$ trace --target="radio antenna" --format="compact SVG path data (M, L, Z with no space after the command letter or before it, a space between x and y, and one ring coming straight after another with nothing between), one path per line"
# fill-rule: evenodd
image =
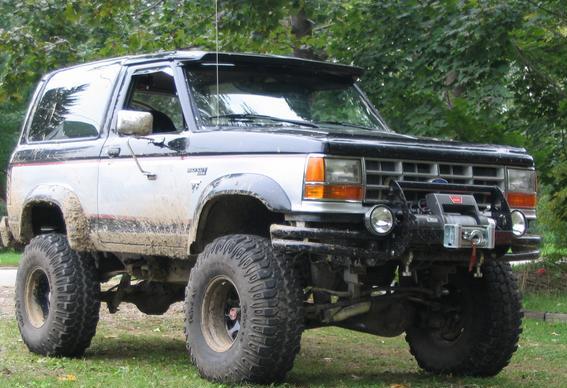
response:
M219 104L219 46L218 23L218 0L215 0L215 33L216 49L215 56L216 62L215 60L216 80L216 111L215 115L216 119L216 123L217 129L219 126L219 117L220 113Z

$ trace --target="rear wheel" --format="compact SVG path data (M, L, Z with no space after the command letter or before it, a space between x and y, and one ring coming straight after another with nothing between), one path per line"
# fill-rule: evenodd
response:
M16 284L16 314L18 325L23 341L31 351L42 355L65 356L81 356L89 345L95 333L98 320L100 303L98 299L100 288L93 260L89 257L81 255L71 250L64 235L52 233L35 237L26 247L19 265Z
M283 257L277 257L273 254L269 240L255 236L243 235L231 235L216 239L205 248L191 272L186 292L185 306L187 346L190 356L204 378L227 383L249 382L266 383L282 380L291 368L299 346L303 321L301 291L298 287L292 267Z
M520 294L509 263L487 262L483 267L484 278L475 279L464 268L451 278L447 288L449 292L447 296L440 298L441 308L421 315L420 325L407 330L406 338L411 350L421 368L433 373L478 376L492 376L497 374L507 365L516 349L521 329L521 320L523 316Z

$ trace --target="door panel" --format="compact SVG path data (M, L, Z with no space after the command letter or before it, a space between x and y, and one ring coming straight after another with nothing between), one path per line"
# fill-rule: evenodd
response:
M97 230L98 236L108 250L172 256L184 256L187 252L189 218L190 184L186 177L188 132L183 129L186 121L179 104L177 89L180 83L174 80L174 71L168 66L154 66L151 68L130 69L122 94L122 100L118 102L114 115L121 109L144 111L151 113L153 118L153 133L145 137L123 136L113 131L102 149L98 181L98 207Z
M171 247L186 247L189 213L189 202L190 185L188 179L183 179L186 175L186 157L182 154L169 150L165 151L143 139L113 136L105 145L103 149L99 175L99 237L104 242ZM185 140L187 135L153 135L149 137L158 141ZM146 175L141 172L130 152L127 141L136 155L141 168L156 177ZM105 157L109 152L114 153L119 149L120 155L116 157Z

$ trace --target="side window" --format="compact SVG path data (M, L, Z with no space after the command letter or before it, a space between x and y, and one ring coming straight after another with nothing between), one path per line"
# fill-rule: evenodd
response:
M112 87L120 69L120 64L94 68L78 68L62 71L54 75L48 82L40 99L32 118L27 137L28 142L83 138L89 138L98 136L102 126L107 106L107 102L112 91Z
M185 128L182 110L179 100L172 72L168 68L156 72L134 75L131 80L129 97L124 108L130 110L134 110L150 112L153 116L153 133L157 133L174 132Z

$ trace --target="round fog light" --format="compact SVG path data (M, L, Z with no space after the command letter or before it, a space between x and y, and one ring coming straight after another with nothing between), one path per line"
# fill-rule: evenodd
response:
M514 210L511 212L512 228L513 234L517 237L523 236L526 231L527 227L527 223L525 215L520 211L518 210Z
M388 234L393 229L394 225L394 216L391 210L387 207L382 205L378 205L368 211L365 218L366 227L367 227L369 231L375 234L382 235Z

